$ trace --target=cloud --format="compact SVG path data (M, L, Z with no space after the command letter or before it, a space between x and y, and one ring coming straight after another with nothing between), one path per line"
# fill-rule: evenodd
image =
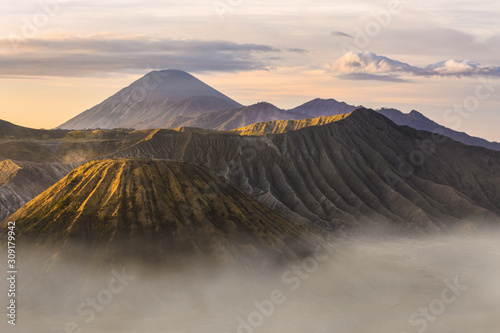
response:
M351 73L347 74L341 74L337 76L342 79L353 80L374 80L378 81L397 82L411 82L410 80L404 79L403 79L395 75L381 75L365 73Z
M500 67L482 65L476 62L468 60L448 60L446 61L442 61L425 67L425 70L428 75L453 76L459 76L486 75L500 76Z
M308 53L308 51L304 49L298 48L288 48L287 51L290 52L295 53L304 54Z
M353 38L353 36L343 32L339 31L331 31L330 34L334 36L342 37L346 37Z
M0 39L0 76L97 76L121 72L142 73L145 69L158 68L172 68L195 72L223 71L228 72L247 71L268 69L277 58L276 54L282 52L305 53L303 49L289 49L281 50L268 45L256 44L240 44L228 41L186 40L159 39L140 36L124 37L103 34L85 37L73 37L54 39L26 39L16 40ZM17 47L18 52L12 52L11 46Z
M447 76L464 77L480 75L500 76L500 67L483 65L474 61L466 60L448 60L429 65L423 68L415 66L369 52L348 52L332 64L331 72L336 73L339 78L347 79L391 81L398 82L409 82L399 77L403 75L425 76L429 77L434 76Z
M351 74L355 73L372 74L382 74L405 73L409 73L420 70L418 68L405 63L394 60L383 56L379 56L370 52L348 52L332 64L332 69L333 71L340 74Z

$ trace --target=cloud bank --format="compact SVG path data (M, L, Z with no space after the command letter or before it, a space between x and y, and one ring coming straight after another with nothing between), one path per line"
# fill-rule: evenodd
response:
M500 77L500 67L484 65L470 60L447 60L438 62L424 67L412 66L412 65L370 52L347 52L332 64L331 71L339 77L344 79L404 82L409 81L400 77L404 75L423 76L429 77L436 76L448 77L452 76L457 77L466 77L482 75L485 76L496 76Z
M120 72L141 73L146 69L157 68L174 68L196 73L214 71L230 72L260 70L265 70L270 68L278 53L306 53L306 50L296 48L281 50L268 45L258 44L241 44L227 41L186 39L182 40L162 39L139 36L120 36L98 35L99 36L76 37L53 39L24 39L18 40L0 39L0 76L95 76L111 74Z

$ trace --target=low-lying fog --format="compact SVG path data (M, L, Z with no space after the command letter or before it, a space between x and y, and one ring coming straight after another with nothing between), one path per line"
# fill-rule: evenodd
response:
M99 274L73 266L64 267L51 275L51 280L44 282L30 272L31 268L19 257L17 327L8 326L5 314L0 325L2 332L83 332L87 333L110 332L175 332L296 333L351 332L384 333L417 332L462 333L500 332L500 234L488 233L484 235L446 236L409 239L374 240L369 238L345 239L330 246L324 244L318 248L315 256L268 271L246 271L242 269L214 269L152 274L149 270L128 266L101 269ZM2 299L6 299L8 287L4 278L1 285Z

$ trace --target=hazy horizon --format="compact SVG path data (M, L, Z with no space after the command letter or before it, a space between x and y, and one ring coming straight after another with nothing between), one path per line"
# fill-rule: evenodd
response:
M500 120L500 94L496 93L499 81L500 25L497 18L500 13L500 5L490 0L458 3L446 0L413 3L405 1L356 1L348 3L321 1L311 4L305 1L269 2L259 1L193 1L181 3L170 1L111 1L98 2L59 0L45 0L40 2L25 0L0 5L5 17L0 27L0 118L24 126L39 128L52 128L97 104L151 70L168 68L188 71L216 89L246 106L264 100L282 108L291 108L315 98L332 98L352 104L375 108L384 106L397 108L404 112L417 110L446 127L495 141L500 141L496 125ZM473 99L481 82L480 77L490 78L488 90L482 89L480 100ZM464 105L470 111L459 113L453 105Z
M495 141L500 141L496 125L500 120L500 94L493 92L474 106L474 111L459 122L442 115L456 104L461 105L466 97L474 94L479 81L478 76L491 77L493 84L498 85L500 63L496 56L500 50L500 26L497 19L500 5L492 0L456 3L446 0L412 3L405 1L357 1L344 3L293 1L271 3L260 1L191 1L182 3L169 1L90 2L62 0L45 0L41 2L26 0L0 5L5 19L0 26L0 88L3 92L0 104L0 118L24 126L39 128L53 128L98 103L153 69L179 69L188 71L235 100L246 105L267 101L281 108L291 108L315 98L332 98L352 104L373 108L394 107L406 112L416 109L446 127ZM345 51L355 51L357 59L346 61Z

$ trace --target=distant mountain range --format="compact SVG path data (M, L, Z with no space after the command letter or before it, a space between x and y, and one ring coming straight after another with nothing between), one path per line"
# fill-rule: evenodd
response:
M85 256L117 258L121 255L173 260L184 254L227 262L244 257L259 258L264 252L267 264L299 258L310 250L317 237L330 233L355 233L367 227L406 233L438 233L454 229L467 230L500 223L500 151L494 150L499 145L444 128L416 111L406 114L393 109L370 110L329 99L317 99L290 110L283 110L264 102L249 106L242 106L181 70L152 72L97 106L72 119L60 127L77 129L35 130L0 121L0 221L0 229L5 229L7 221L17 220L17 235L33 244L48 244L53 258L73 247ZM131 98L141 88L145 90L144 98ZM111 127L107 129L81 130L87 127ZM79 243L89 247L88 251L78 250Z
M385 108L377 110L377 111L390 119L399 125L409 126L416 129L431 132L438 133L468 145L484 147L493 150L500 151L500 142L490 142L481 138L471 136L463 132L460 132L450 129L435 122L426 117L422 114L414 110L407 114L395 109Z
M4 160L0 175L4 180L0 187L0 201L5 207L2 213L4 218L60 179L70 170L87 161L103 159L162 159L194 162L214 171L260 203L292 222L308 227L320 227L328 230L355 229L361 226L381 223L411 232L424 232L465 226L471 219L480 224L500 217L499 187L500 179L500 153L478 147L468 146L446 138L436 143L434 134L398 125L375 111L359 109L349 114L311 119L259 123L231 131L210 131L193 128L141 130L57 131L51 136L40 137L36 140L13 139L0 145L0 155ZM47 153L40 157L34 152L46 149ZM19 146L26 152L19 156ZM28 161L19 161L24 155ZM415 160L416 155L425 161Z
M302 114L308 116L305 118L314 118L349 113L356 109L360 107L349 105L344 102L339 102L334 99L323 99L317 98L290 110L290 112L295 113Z
M182 116L176 118L171 122L169 127L196 127L208 129L224 131L246 126L251 124L273 120L282 120L301 119L308 118L306 114L292 113L278 108L270 103L265 102L261 102L253 105L234 109L222 110L204 113L199 115L193 115L184 117Z
M149 73L96 106L76 116L58 127L60 129L98 129L128 128L139 129L193 127L214 130L225 131L247 126L255 123L279 120L295 120L343 114L351 112L360 107L330 99L315 99L289 110L283 110L269 103L262 102L249 106L243 106L189 74L178 70L164 70ZM416 110L407 114L395 109L383 108L376 111L398 124L412 127L416 129L440 133L462 143L500 151L500 143L492 142L449 129L427 118Z

